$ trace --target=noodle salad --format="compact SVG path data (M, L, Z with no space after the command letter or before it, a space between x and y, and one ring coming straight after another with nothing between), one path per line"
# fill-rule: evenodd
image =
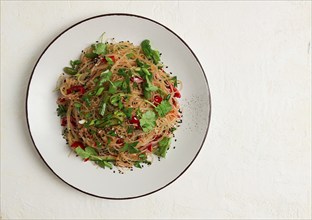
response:
M182 84L176 76L172 76L164 71L159 52L151 47L149 40L143 40L140 45L136 46L129 42L98 42L83 50L79 60L70 61L70 67L65 67L63 73L58 82L59 96L57 100L58 107L56 112L61 119L61 126L63 126L63 136L73 151L85 161L92 161L102 168L115 166L129 168L136 167L141 168L143 164L151 164L153 154L159 157L165 157L178 122L182 119L178 99L181 95L178 89Z

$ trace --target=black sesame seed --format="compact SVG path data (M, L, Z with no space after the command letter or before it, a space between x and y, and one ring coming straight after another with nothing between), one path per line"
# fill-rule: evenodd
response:
M173 147L174 150L176 147Z
M96 41L97 44L99 41Z
M112 172L115 173L115 171Z
M175 143L177 140L178 139L175 139Z

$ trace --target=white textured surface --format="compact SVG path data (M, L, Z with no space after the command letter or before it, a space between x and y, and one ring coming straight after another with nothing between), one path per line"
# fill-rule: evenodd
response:
M1 2L1 218L8 219L121 218L266 218L274 219L283 218L307 219L311 217L311 2L142 2L94 2L90 3L76 2ZM95 198L76 191L54 176L41 160L31 142L25 125L24 102L27 82L34 64L42 51L55 36L73 23L94 15L113 12L122 12L133 13L149 17L166 25L182 37L196 53L206 71L212 95L212 118L208 137L204 147L197 159L185 174L170 186L152 195L134 200L122 201L114 201Z

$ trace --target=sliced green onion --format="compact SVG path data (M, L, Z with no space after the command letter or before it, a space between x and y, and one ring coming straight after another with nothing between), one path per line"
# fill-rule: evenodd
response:
M95 95L97 96L102 95L100 94L104 91L104 87L100 87L100 89L99 87Z

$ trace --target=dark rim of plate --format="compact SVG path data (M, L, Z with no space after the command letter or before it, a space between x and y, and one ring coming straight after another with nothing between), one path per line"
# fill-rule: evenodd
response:
M158 191L166 187L175 181L189 168L196 158L201 150L205 141L207 136L211 118L211 98L209 86L207 78L203 68L195 54L192 50L183 39L170 29L164 25L160 23L149 18L143 17L143 16L125 13L111 13L107 14L104 14L91 17L83 20L71 26L62 32L50 42L48 46L44 50L39 57L33 69L28 83L26 95L26 103L25 105L27 125L30 136L33 143L38 153L44 162L51 171L61 180L68 185L74 188L79 191L92 196L100 198L116 200L122 200L133 199L149 195ZM151 192L136 196L128 197L122 197L118 198L101 196L86 192L74 186L67 182L63 179L50 167L41 154L36 145L31 132L29 123L28 112L28 100L29 90L32 78L36 69L37 65L47 50L54 42L56 40L66 32L72 28L84 22L101 17L105 17L108 16L129 16L147 20L157 24L167 30L173 34L187 47L194 57L199 65L201 69L204 76L207 87L209 99L209 103L208 110L209 108L208 122L204 137L200 147L198 151L193 159L187 167L175 178L165 185Z

